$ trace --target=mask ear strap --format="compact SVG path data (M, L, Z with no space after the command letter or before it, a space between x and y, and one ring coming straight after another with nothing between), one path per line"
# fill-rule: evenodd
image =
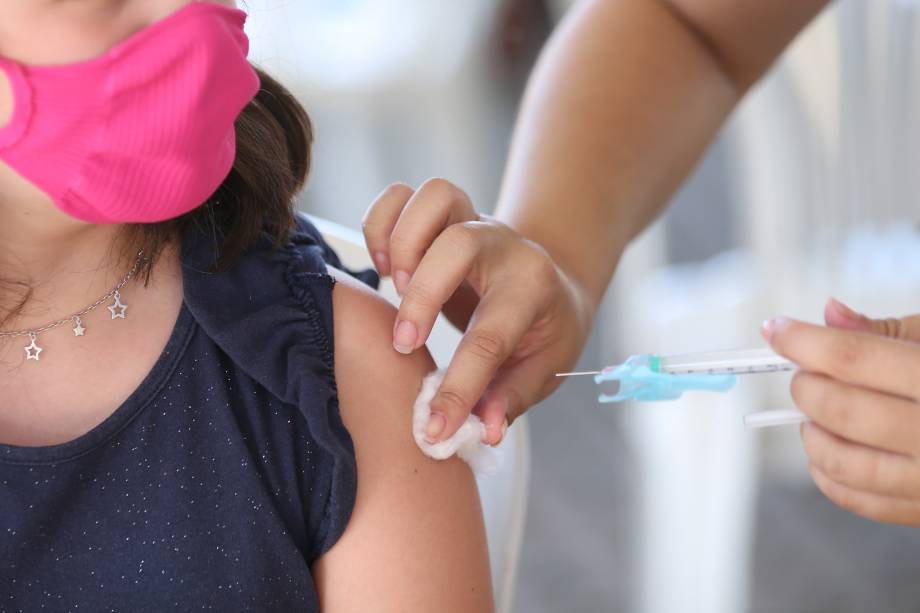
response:
M13 105L12 113L8 121L0 127L0 151L13 145L20 140L27 130L32 115L32 90L25 76L23 69L18 63L0 56L0 76L5 77Z

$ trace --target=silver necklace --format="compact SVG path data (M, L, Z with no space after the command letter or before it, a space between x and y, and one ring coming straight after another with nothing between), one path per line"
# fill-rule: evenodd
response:
M143 260L143 251L139 251L137 255L134 265L114 288L85 308L71 315L36 328L30 329L10 331L0 331L0 338L10 338L24 336L30 337L30 344L24 347L27 361L32 360L39 361L41 353L44 349L38 345L38 335L56 328L67 323L74 323L73 331L75 338L84 336L86 329L83 324L82 318L110 299L114 299L113 303L107 307L111 314L111 319L125 319L128 305L122 302L120 291L135 275Z

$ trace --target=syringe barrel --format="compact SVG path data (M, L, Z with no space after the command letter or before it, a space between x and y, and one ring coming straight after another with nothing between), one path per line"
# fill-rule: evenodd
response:
M791 362L767 348L700 352L668 356L659 356L658 363L658 372L673 374L743 374L793 370L797 367Z

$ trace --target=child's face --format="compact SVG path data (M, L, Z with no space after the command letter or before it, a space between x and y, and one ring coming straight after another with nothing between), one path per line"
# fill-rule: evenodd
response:
M195 0L0 0L0 56L28 65L68 64L97 57L143 28L194 2ZM50 211L50 199L33 185L20 177L0 161L0 218L3 217L4 204L12 201L24 204L31 202L46 203ZM7 124L13 113L13 98L9 81L4 72L0 70L0 128ZM235 0L205 0L217 4L235 7Z
M95 57L142 28L190 4L194 0L30 0L26 2L0 2L0 55L27 64L49 64L74 62ZM216 4L235 6L235 0L207 0Z
M26 64L52 64L71 63L96 57L137 31L191 3L194 0L31 0L12 2L0 2L0 56ZM0 126L11 114L11 103L8 85L0 73ZM235 0L208 0L217 4L235 6Z

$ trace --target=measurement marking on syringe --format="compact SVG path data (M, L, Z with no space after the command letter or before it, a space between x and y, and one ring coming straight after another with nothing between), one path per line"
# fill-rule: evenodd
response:
M720 375L731 374L736 375L772 373L795 370L797 366L766 348L750 350L730 350L666 356L640 354L629 359L623 364L628 364L637 359L641 359L652 371L663 374L684 375ZM556 377L582 376L602 374L616 367L611 366L603 371L590 371L558 373Z
M666 368L661 370L667 374L684 375L704 374L709 375L734 374L739 375L754 374L773 373L794 370L796 366L788 365L772 365L730 367L716 368Z

